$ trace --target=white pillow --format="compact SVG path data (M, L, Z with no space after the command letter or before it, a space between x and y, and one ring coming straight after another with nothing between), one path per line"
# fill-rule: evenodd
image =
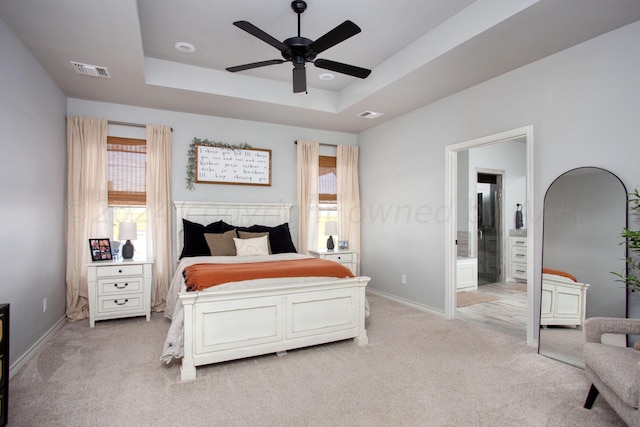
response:
M255 238L245 239L233 238L236 248L237 256L246 256L265 255L269 255L269 249L268 236L266 235L261 237Z

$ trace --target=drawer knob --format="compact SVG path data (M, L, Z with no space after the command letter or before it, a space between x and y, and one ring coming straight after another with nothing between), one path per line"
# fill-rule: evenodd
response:
M117 305L125 305L128 301L128 299L126 299L122 302L118 302L121 300L114 300L114 303Z
M118 283L115 283L114 286L115 287L118 289L125 289L128 285L128 283L126 283L122 286L119 286Z
M122 273L122 270L120 269L119 268L118 273Z

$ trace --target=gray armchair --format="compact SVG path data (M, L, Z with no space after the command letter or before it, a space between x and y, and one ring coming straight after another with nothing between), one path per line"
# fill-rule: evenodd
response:
M633 348L618 347L601 343L602 335L606 333L640 335L640 319L608 318L588 318L584 324L585 342L583 350L586 376L592 382L584 407L590 410L598 394L601 394L624 421L631 426L640 426L639 402L640 374L640 351Z

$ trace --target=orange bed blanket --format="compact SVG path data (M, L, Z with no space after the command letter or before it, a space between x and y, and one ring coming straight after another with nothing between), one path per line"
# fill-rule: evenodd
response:
M326 277L341 278L354 277L350 269L339 263L332 261L315 258L306 259L274 261L268 262L217 264L216 263L196 264L184 268L184 277L188 291L197 291L225 283L248 280L270 278L301 277Z
M543 273L556 275L565 277L575 282L578 282L577 278L571 274L560 270L551 269L547 268L543 268Z

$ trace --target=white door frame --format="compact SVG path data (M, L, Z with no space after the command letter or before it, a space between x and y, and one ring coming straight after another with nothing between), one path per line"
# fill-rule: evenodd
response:
M533 124L522 127L462 142L445 147L445 200L451 210L445 221L445 318L454 320L456 313L456 284L457 250L456 246L457 228L457 152L516 139L524 139L526 146L526 203L527 233L529 237L527 241L527 312L526 341L528 346L535 346L534 335L534 303L535 299L534 290L534 230L535 224L533 220L534 214L534 155Z

